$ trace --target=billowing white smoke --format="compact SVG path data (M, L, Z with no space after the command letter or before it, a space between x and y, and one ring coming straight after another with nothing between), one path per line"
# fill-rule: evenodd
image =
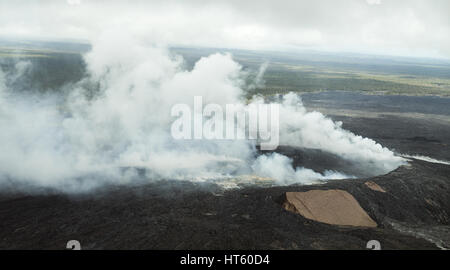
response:
M395 156L393 152L377 143L371 139L356 135L349 131L342 129L342 122L334 122L319 112L307 112L299 97L293 93L289 93L283 97L283 104L280 108L280 144L310 148L321 149L338 155L345 159L350 160L379 174L385 173L394 169L401 165L404 161L401 157Z
M324 174L318 173L310 169L302 167L299 167L295 169L292 166L292 159L277 153L273 153L270 155L261 155L257 158L251 168L259 175L276 179L278 184L288 184L299 183L306 184L313 183L319 180L337 179L354 178L354 177L330 170L325 171Z
M182 58L171 55L166 49L146 44L129 36L117 37L117 33L107 33L94 41L92 51L85 56L89 76L71 88L68 96L57 95L47 96L17 94L7 88L5 74L0 71L0 184L24 183L34 186L52 187L67 191L80 191L89 190L105 183L127 183L136 179L137 171L131 168L147 168L149 178L190 179L198 177L211 178L253 173L276 178L281 185L296 182L308 182L316 179L348 177L335 172L327 172L323 175L305 168L293 169L287 157L277 154L255 158L254 142L242 140L217 141L211 140L178 141L171 138L170 129L173 118L170 114L172 105L179 103L192 105L194 96L203 96L203 104L214 103L219 105L245 103L242 98L243 79L240 65L233 61L230 55L216 54L200 59L191 71L181 69ZM402 160L373 141L350 133L318 112L306 112L296 95L290 93L284 99L280 112L280 138L282 144L322 149L339 155L346 159L357 160L369 168L387 173L401 164ZM91 99L86 96L88 82L99 83L99 92Z
M133 169L123 173L125 167L143 167L149 169L153 177L176 178L205 175L211 178L228 172L230 167L219 168L213 164L231 162L233 172L239 171L243 160L252 158L253 146L246 141L174 141L170 134L170 126L173 120L170 113L172 105L179 103L193 104L193 96L202 96L204 103L226 104L239 102L241 91L240 66L227 55L216 54L198 61L192 71L181 70L180 58L173 57L163 48L144 45L130 37L117 38L117 33L103 35L93 43L93 49L85 58L90 76L87 80L100 83L100 93L92 100L86 98L83 82L75 86L62 105L60 97L27 96L14 94L3 83L0 101L2 105L0 117L0 139L2 143L0 151L0 181L16 181L71 190L90 189L99 185L104 181L125 182L133 180Z

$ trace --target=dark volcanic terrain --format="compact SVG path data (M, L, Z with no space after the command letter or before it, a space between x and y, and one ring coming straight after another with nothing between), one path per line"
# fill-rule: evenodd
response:
M439 247L449 247L450 241L449 223L450 219L450 166L417 161L413 161L409 166L403 166L387 175L370 179L384 189L385 193L368 188L364 179L334 181L321 185L262 188L253 187L224 191L212 184L194 184L189 182L163 181L142 186L109 188L95 194L69 197L55 194L34 196L30 195L2 196L0 203L0 249L64 249L67 241L73 239L80 240L83 249L364 249L368 240L379 240L383 249L435 249ZM354 196L361 206L378 224L378 228L366 228L335 226L316 222L285 210L281 206L286 191L306 191L315 189L339 189L347 191Z
M330 181L323 184L304 186L299 185L276 187L244 186L240 188L226 190L212 183L195 183L179 181L153 181L133 186L111 186L84 195L66 195L51 191L44 193L1 191L0 196L0 249L64 249L68 240L80 240L83 249L365 249L368 240L379 240L382 249L429 249L450 248L450 165L411 159L410 163L385 175L368 178ZM413 155L418 154L449 161L450 128L448 114L444 113L400 111L379 111L369 112L348 106L337 108L326 103L322 107L312 100L305 100L305 105L310 109L318 109L335 119L343 121L343 127L356 133L373 139L399 153ZM378 226L373 228L330 225L307 219L282 207L286 199L285 193L332 189L344 190L351 194ZM328 164L345 167L345 164L330 155L321 156L317 150L280 147L278 151L293 158L296 165L306 165L317 170L330 169L317 162L326 160ZM372 189L367 185L368 180L376 184L385 192Z

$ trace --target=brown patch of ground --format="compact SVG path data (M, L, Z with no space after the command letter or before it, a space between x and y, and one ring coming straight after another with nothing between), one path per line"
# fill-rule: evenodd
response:
M377 227L377 223L370 217L351 194L343 190L312 190L305 192L286 192L286 200L283 205L285 209L299 214L309 219L324 223L335 225L366 227Z

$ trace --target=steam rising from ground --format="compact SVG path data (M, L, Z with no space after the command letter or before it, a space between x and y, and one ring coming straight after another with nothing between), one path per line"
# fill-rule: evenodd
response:
M450 165L450 162L448 161L442 160L438 160L427 156L419 155L406 155L404 154L400 156L408 159L410 158L415 159L432 163L444 164L445 165Z
M301 167L294 169L292 166L292 160L286 156L276 153L269 155L262 155L257 158L252 167L257 174L272 178L277 179L280 184L304 183L305 184L312 183L318 180L338 179L353 178L355 177L330 170L325 171L323 175L307 168Z
M394 155L393 152L377 143L371 139L356 135L349 131L342 129L342 122L334 122L319 112L307 112L300 99L297 95L291 93L284 96L283 105L280 109L280 133L280 144L319 149L327 151L340 156L345 159L355 162L366 169L372 171L377 174L385 173L394 169L402 163L402 158Z
M178 103L193 104L193 96L202 96L204 104L215 103L224 106L229 103L246 105L243 97L244 75L239 64L233 61L230 54L215 54L199 60L191 71L182 70L182 58L171 54L166 50L126 35L118 40L116 32L103 34L94 42L92 51L85 55L88 76L79 82L52 95L32 94L17 94L10 86L10 80L17 80L26 75L27 63L18 63L14 72L0 72L0 185L28 184L32 186L51 187L70 192L88 191L107 183L130 183L141 177L135 168L144 168L149 179L216 179L252 174L274 178L277 184L308 183L314 180L347 178L351 176L327 170L323 175L306 168L293 168L290 159L280 154L258 156L254 142L243 140L226 141L202 140L181 141L172 139L169 127L174 119L170 115L171 107ZM321 149L358 163L375 174L387 172L401 165L404 160L370 139L355 135L318 112L307 112L296 94L288 94L281 99L280 118L280 136L281 144ZM253 102L261 102L261 98L255 98ZM263 75L257 74L260 81Z

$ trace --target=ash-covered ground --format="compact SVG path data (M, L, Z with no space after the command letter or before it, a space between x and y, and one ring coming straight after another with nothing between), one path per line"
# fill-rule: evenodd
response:
M2 191L0 198L0 249L64 249L68 240L80 240L83 249L365 249L368 240L379 240L383 249L436 249L450 248L450 165L411 159L410 163L384 175L368 178L329 181L325 183L312 185L270 186L241 184L240 188L225 189L221 186L210 182L198 183L171 180L157 181L144 181L133 186L108 186L83 195L69 195L50 190L37 192ZM450 127L448 99L437 99L437 103L429 105L429 111L422 111L413 103L420 104L421 97L407 98L390 103L377 96L362 96L366 101L361 101L359 96L348 96L340 104L338 92L326 94L310 94L304 97L305 106L310 110L318 110L336 120L343 121L343 127L357 134L371 138L399 154L418 155L440 160L450 160ZM282 208L286 193L299 191L338 189L349 192L378 226L369 228L331 225L314 221ZM277 151L294 159L294 166L304 166L319 171L332 168L339 168L350 173L359 170L333 156L322 151L281 146ZM371 180L386 192L381 192L371 189L366 185Z

